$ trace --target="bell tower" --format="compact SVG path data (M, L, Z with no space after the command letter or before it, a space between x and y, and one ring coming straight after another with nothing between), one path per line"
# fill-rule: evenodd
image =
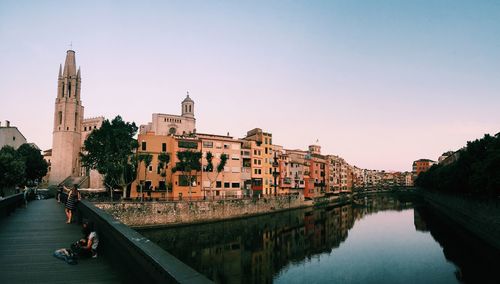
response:
M58 184L70 176L78 176L80 172L80 159L79 154L81 150L81 128L83 117L84 108L81 104L80 96L81 84L81 77L80 68L76 69L75 56L75 51L68 50L66 56L64 68L60 65L58 78L57 95L55 103L54 118L51 170L49 184Z
M187 94L187 97L183 100L181 104L182 110L182 116L185 117L194 118L194 102L189 96L189 91Z

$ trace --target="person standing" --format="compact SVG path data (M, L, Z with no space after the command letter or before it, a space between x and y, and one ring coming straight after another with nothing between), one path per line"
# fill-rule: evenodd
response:
M67 222L65 223L70 224L72 221L72 217L74 212L76 208L77 203L81 198L80 194L77 188L77 185L75 184L68 194L68 197L65 206L65 210L67 218Z

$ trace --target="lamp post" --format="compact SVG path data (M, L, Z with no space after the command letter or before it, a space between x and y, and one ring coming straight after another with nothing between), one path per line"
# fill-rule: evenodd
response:
M277 177L279 176L279 172L276 170L279 165L278 163L278 159L275 150L273 160L274 160L272 165L274 169L273 170L273 174L272 172L274 179L274 195L277 196Z

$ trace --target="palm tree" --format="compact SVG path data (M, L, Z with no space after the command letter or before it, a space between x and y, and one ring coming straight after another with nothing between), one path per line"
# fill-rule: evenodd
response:
M210 183L210 195L212 198L212 191L213 183L215 183L219 175L224 169L225 166L227 162L228 156L225 154L221 154L219 163L216 169L216 174L214 177L213 174L211 179L209 173L214 171L213 162L212 163L213 158L213 154L211 152L207 152L206 156L207 164L206 170L208 179L209 179Z

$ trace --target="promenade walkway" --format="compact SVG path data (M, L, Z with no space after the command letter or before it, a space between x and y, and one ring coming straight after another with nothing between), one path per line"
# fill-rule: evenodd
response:
M10 216L0 219L0 283L124 283L132 281L119 271L119 265L113 265L102 255L95 259L82 259L75 265L70 265L52 256L55 249L71 246L69 245L82 237L80 225L64 223L66 218L62 204L57 203L53 198L46 200L36 200L29 203L27 208L18 208Z

